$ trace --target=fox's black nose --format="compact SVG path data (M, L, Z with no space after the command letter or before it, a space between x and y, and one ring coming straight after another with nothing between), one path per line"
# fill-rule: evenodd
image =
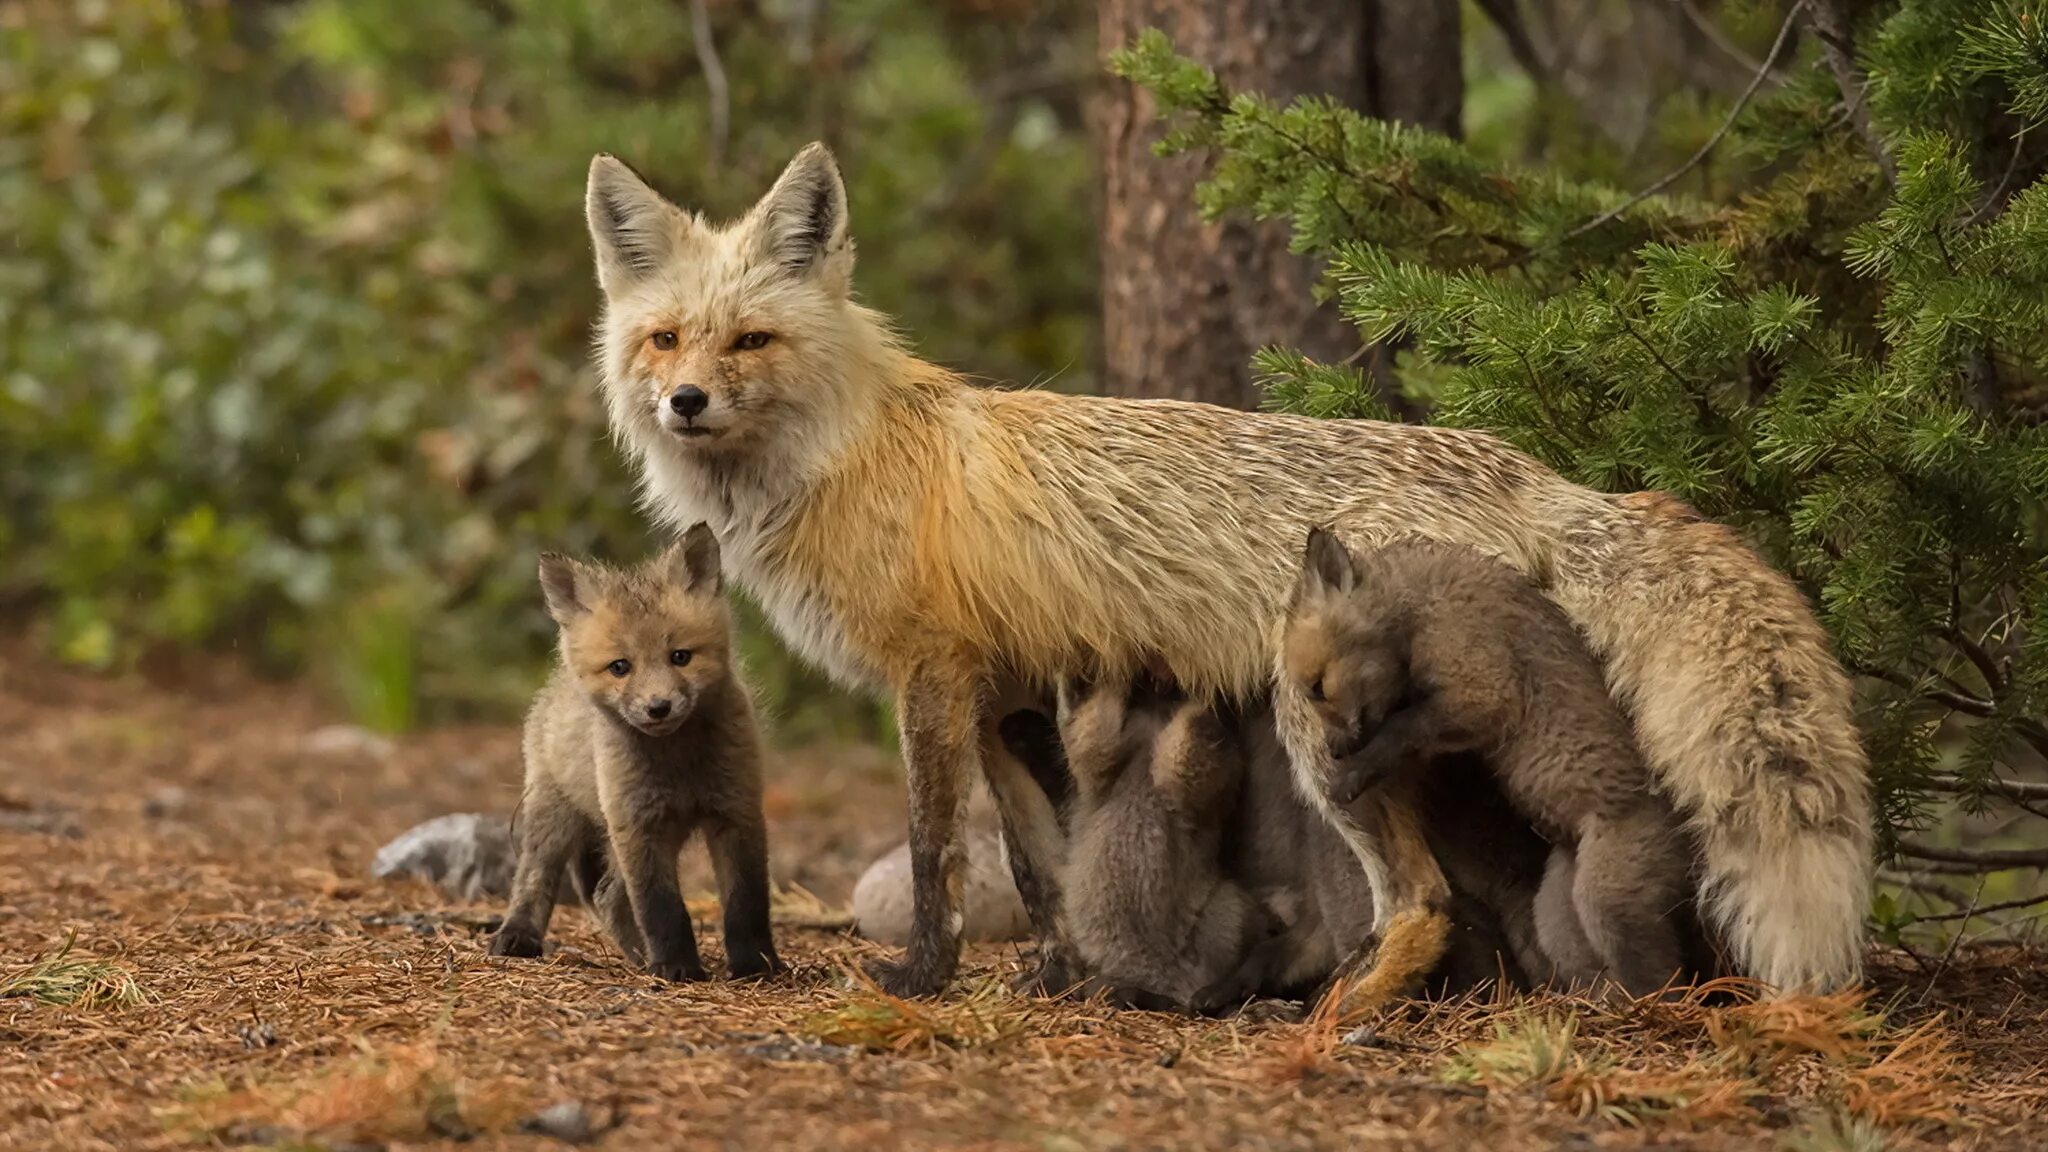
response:
M675 391L671 396L670 405L673 411L686 418L692 418L704 411L708 404L708 395L700 388L693 386L685 386Z
M645 708L646 714L650 719L657 720L666 718L672 712L672 703L664 698L650 703Z

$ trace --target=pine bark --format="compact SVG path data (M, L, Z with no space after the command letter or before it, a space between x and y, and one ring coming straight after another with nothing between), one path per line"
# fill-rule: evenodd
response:
M1101 262L1104 382L1111 394L1200 400L1243 408L1256 407L1260 398L1249 367L1253 352L1270 344L1296 348L1319 360L1342 360L1359 352L1358 332L1313 296L1320 272L1311 260L1289 253L1286 225L1235 219L1204 222L1193 198L1206 162L1202 156L1156 157L1151 150L1160 133L1156 105L1142 88L1110 79L1097 99L1093 118L1102 170ZM1149 26L1164 30L1180 52L1213 68L1227 87L1286 101L1302 95L1325 94L1374 115L1456 134L1462 105L1458 3L1430 0L1100 0L1100 42L1104 54L1127 44Z

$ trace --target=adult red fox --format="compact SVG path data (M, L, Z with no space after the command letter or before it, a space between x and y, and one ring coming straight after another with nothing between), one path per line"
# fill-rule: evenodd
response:
M1572 484L1491 435L1443 428L1246 413L1206 405L977 388L911 354L879 315L854 301L846 192L831 153L810 145L741 220L717 225L673 205L616 159L599 155L590 168L586 207L605 304L599 355L612 428L638 462L647 507L677 529L705 520L716 530L731 576L759 602L792 648L845 683L894 693L908 766L915 923L906 958L876 970L889 992L927 995L945 987L958 962L961 822L969 773L986 772L1001 810L1015 870L1050 957L1060 956L1054 871L1062 845L1051 805L996 735L1002 717L1074 671L1127 676L1152 659L1192 692L1251 695L1276 679L1276 634L1309 529L1327 524L1354 546L1412 533L1477 547L1529 576L1582 630L1634 724L1646 760L1701 844L1702 908L1743 970L1776 986L1835 986L1858 976L1871 841L1868 769L1851 717L1850 685L1799 590L1725 531L1664 498L1607 495ZM1377 929L1439 939L1446 886L1411 814L1367 803L1356 820L1332 813L1374 880ZM1322 798L1329 764L1312 712L1283 683L1275 699L1303 795Z

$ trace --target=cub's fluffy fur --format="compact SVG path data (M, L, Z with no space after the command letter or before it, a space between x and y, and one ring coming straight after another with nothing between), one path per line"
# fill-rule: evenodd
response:
M1223 720L1205 706L1159 685L1114 681L1061 690L1061 735L1075 786L1072 841L1062 889L1067 926L1076 951L1094 981L1126 1004L1161 1008L1205 1007L1268 928L1267 916L1246 891L1222 872L1222 838L1244 778L1243 752Z
M539 568L549 610L561 628L560 663L529 712L524 734L526 781L519 817L521 853L510 908L490 947L494 955L538 956L565 870L628 958L669 981L706 978L678 884L678 854L692 832L703 830L720 890L728 967L735 978L766 975L780 969L770 930L767 840L762 804L759 737L750 699L732 664L729 613L720 589L718 544L709 528L699 524L665 554L634 570L617 571L548 554Z
M1438 770L1444 756L1482 754L1505 794L1546 838L1569 849L1573 857L1551 870L1552 883L1570 886L1570 901L1599 969L1559 973L1575 983L1609 975L1635 996L1655 992L1682 969L1681 936L1670 913L1688 902L1689 849L1674 813L1640 760L1628 722L1609 696L1598 665L1564 613L1513 570L1469 549L1419 539L1397 541L1356 556L1327 531L1309 536L1304 572L1284 626L1282 659L1289 684L1311 700L1336 769L1326 784L1330 804L1346 808L1369 788ZM1552 959L1579 960L1577 937L1542 941Z

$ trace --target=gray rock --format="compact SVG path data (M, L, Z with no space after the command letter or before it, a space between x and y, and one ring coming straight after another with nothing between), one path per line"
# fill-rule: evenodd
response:
M501 899L509 894L518 855L505 818L472 813L443 815L410 829L381 848L373 859L372 874L377 877L414 876L430 881L453 899L469 901L487 896Z
M598 1134L598 1124L590 1110L580 1102L574 1100L561 1102L551 1106L525 1121L521 1126L524 1131L545 1135L564 1142L575 1144L587 1143Z
M389 757L396 749L394 742L388 738L356 725L329 725L311 732L303 741L303 749L312 755L344 758L383 759Z
M991 830L971 829L965 837L966 861L964 881L964 938L969 941L988 942L1022 939L1031 936L1029 919L1002 854L999 835ZM857 930L864 938L898 947L908 944L912 904L909 850L907 842L871 865L855 887L851 902Z

